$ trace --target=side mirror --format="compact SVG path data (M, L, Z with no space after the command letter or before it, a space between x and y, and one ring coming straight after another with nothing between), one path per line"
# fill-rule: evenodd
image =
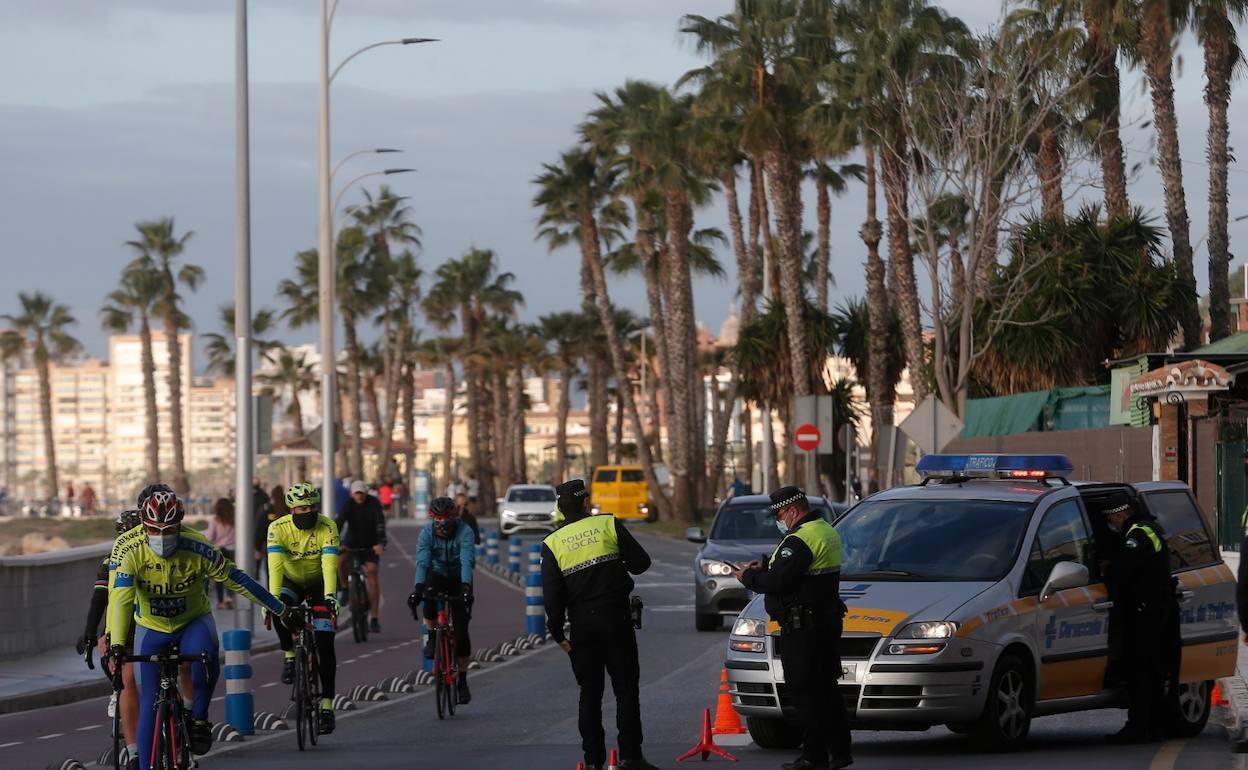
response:
M1054 565L1049 578L1042 589L1039 598L1042 604L1058 591L1085 586L1089 584L1089 572L1086 566L1074 562L1064 561Z
M695 543L705 543L707 538L703 529L696 527L691 527L686 529L685 534L685 538L689 541Z
M500 506L504 505L506 501L505 498L499 497L500 498L496 498L496 503L499 507Z

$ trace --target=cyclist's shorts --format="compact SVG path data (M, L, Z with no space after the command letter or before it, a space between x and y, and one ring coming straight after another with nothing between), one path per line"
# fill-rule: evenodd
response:
M351 553L346 553L345 556L356 556L363 562L379 563L380 557L371 547L366 549L361 549L356 552L353 548Z
M282 587L280 591L280 598L289 605L297 605L307 598L312 605L319 605L325 597L323 582L318 580L307 585L301 586L284 577ZM336 622L334 616L327 611L323 612L314 612L313 625L315 631L333 633L336 629Z

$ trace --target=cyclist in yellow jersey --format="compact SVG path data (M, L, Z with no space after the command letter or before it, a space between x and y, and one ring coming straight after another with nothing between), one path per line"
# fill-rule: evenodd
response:
M333 698L335 693L336 656L335 647L335 625L338 606L336 598L339 537L336 523L320 514L320 493L311 483L298 483L290 486L285 493L285 503L291 514L271 522L267 536L269 590L291 606L308 599L314 606L323 605L327 611L314 611L314 625L322 693L319 727L321 735L334 730ZM286 685L293 682L294 654L292 633L279 620L275 626L285 658L281 679Z
M109 602L109 626L113 641L125 638L133 622L137 624L134 643L135 655L153 655L176 643L183 655L207 653L212 665L193 664L192 673L194 693L189 745L194 754L205 754L212 745L211 726L206 719L219 668L216 664L218 639L204 578L212 578L282 617L288 613L287 607L232 563L195 530L182 524L185 511L182 503L173 492L158 491L147 497L140 511L143 532L147 541L129 549L120 559L113 576ZM158 682L152 664L140 663L135 670L140 699L137 739L140 767L150 767ZM125 647L114 642L109 653L114 663L125 654Z

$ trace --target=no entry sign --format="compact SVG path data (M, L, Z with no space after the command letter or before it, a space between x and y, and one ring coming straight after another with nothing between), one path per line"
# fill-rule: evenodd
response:
M808 452L815 450L820 445L821 434L817 426L813 424L807 423L797 427L794 433L794 441L797 447L803 451Z

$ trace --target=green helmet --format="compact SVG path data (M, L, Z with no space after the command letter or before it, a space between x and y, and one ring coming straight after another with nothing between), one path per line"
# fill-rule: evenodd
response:
M315 510L319 509L321 498L319 490L312 484L305 482L292 484L285 492L285 502L288 509L293 509L299 507L311 507Z

